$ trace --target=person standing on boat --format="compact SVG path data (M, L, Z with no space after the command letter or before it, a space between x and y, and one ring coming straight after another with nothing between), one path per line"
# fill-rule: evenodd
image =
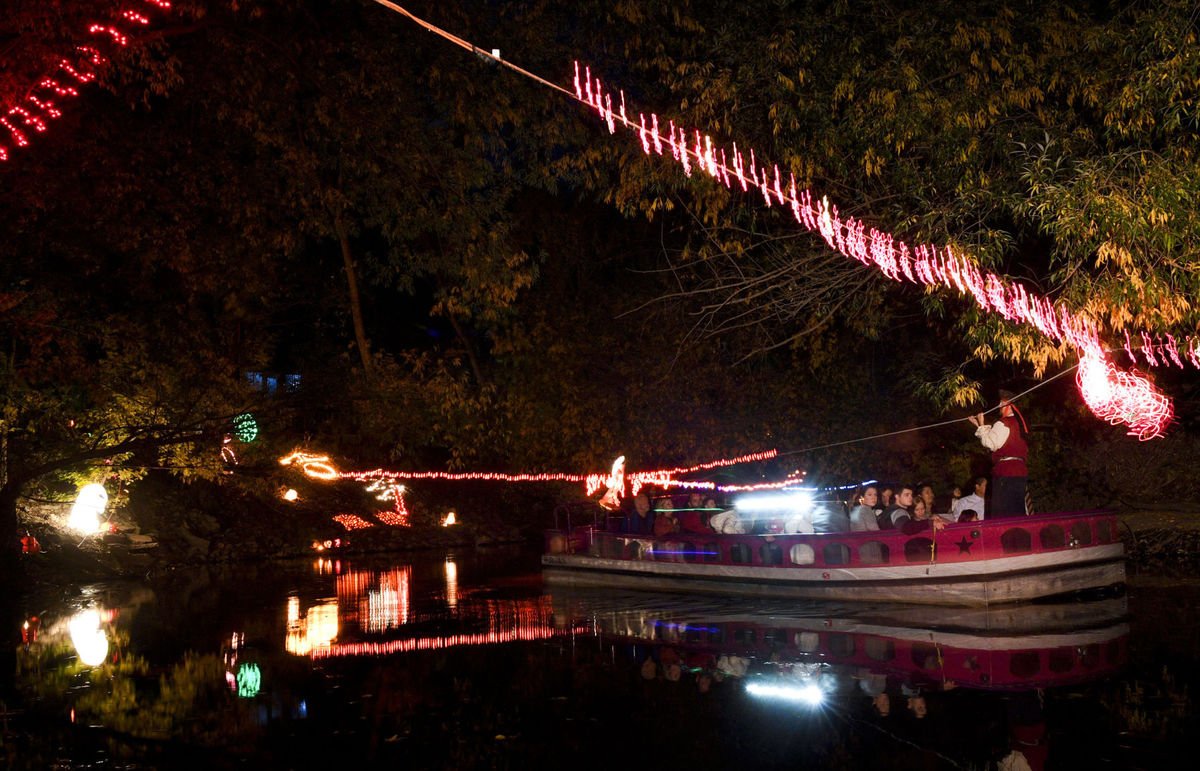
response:
M979 413L969 419L976 428L976 435L985 447L992 451L992 503L990 511L993 517L1005 517L1022 516L1026 514L1025 496L1027 481L1027 464L1028 448L1023 418L1012 403L1014 396L1010 391L1000 390L1000 418L991 425L985 424L983 414Z

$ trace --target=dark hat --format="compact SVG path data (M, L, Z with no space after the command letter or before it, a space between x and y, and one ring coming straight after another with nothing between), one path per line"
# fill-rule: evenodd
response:
M1000 402L1010 402L1016 397L1015 393L1009 390L1005 389L999 389L998 394Z

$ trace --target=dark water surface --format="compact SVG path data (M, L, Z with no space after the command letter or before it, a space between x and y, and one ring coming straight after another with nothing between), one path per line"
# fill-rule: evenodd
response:
M647 593L570 591L543 585L535 552L508 550L267 564L171 573L142 583L89 585L68 599L28 599L27 644L18 656L26 709L0 723L0 768L224 769L491 768L1191 768L1197 717L1200 582L1135 576L1127 593L1076 602L974 610L746 600Z

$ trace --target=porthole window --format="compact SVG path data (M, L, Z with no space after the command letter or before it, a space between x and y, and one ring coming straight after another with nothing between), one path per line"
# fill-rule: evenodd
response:
M868 657L877 661L891 661L895 656L895 647L893 641L887 638L869 637L865 640L864 649Z
M1052 672L1061 674L1071 671L1074 667L1076 659L1073 648L1057 648L1050 651L1048 658L1048 669Z
M747 564L751 562L751 551L749 545L744 543L737 543L730 546L730 558L732 563L739 564Z
M850 548L844 544L838 543L826 544L823 550L824 565L842 565L849 564L850 560Z
M760 549L760 560L763 565L783 565L783 553L779 544L772 541L763 543Z
M885 564L889 562L889 550L887 545L881 542L876 542L872 541L860 545L859 550L859 556L861 564Z
M1036 675L1040 670L1039 652L1035 651L1024 651L1011 654L1009 670L1012 675L1019 677L1030 677Z
M1065 533L1062 527L1056 524L1046 526L1040 529L1039 537L1042 548L1047 549L1061 548L1066 545L1066 540Z
M818 633L809 631L795 633L793 640L795 647L802 652L810 653L818 651L820 640Z
M812 546L802 543L792 545L789 553L789 557L792 564L797 565L812 565L815 561L815 553Z
M1092 536L1091 529L1087 522L1076 522L1071 527L1070 533L1073 545L1080 546L1087 546L1092 544Z
M1014 553L1027 552L1031 550L1031 537L1028 531L1021 528L1011 528L1001 535L1001 545L1004 553Z
M829 653L835 656L842 657L852 656L855 651L855 643L852 635L843 633L831 633L827 636L826 647Z
M920 537L908 540L905 544L905 560L908 562L933 562L936 556L934 542L928 538Z

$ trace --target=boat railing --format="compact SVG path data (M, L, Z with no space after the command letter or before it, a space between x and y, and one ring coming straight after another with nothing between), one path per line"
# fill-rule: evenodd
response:
M813 534L758 534L736 535L682 532L658 537L604 528L607 522L597 514L589 523L559 530L558 549L607 559L790 568L859 567L928 563L970 562L982 559L1071 550L1120 542L1117 518L1110 512L1073 512L948 525L941 532L926 531L910 535L894 530Z
M562 503L554 509L554 528L545 532L545 552L553 554L575 554L588 552L594 543L594 533L609 527L612 514L592 501ZM611 528L615 531L619 528L614 521Z

